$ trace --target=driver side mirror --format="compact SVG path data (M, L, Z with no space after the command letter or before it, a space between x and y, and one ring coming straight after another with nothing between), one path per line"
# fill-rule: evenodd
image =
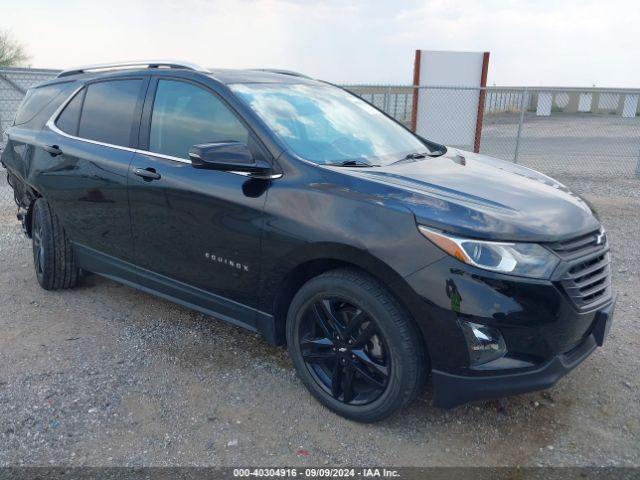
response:
M243 172L255 178L278 178L270 175L272 168L270 164L263 160L255 160L250 150L244 143L230 141L205 144L195 145L189 150L189 157L194 168L235 172Z

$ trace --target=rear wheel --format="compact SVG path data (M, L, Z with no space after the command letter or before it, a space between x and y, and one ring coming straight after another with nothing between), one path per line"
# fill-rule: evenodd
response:
M340 415L362 422L372 422L385 418L409 403L416 395L422 382L425 362L422 344L411 320L388 291L374 279L355 270L341 269L322 274L306 283L293 299L287 319L287 333L288 349L299 376L313 395L323 404Z
M73 287L77 284L79 271L74 262L72 249L65 232L57 216L43 198L38 198L34 205L32 215L32 244L34 264L37 279L42 288L49 290L63 289Z

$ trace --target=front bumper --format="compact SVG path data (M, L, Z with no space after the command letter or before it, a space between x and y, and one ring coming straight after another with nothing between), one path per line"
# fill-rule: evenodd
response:
M588 336L577 346L568 352L556 356L538 368L520 373L505 374L489 376L470 376L456 375L437 370L432 371L434 390L433 405L442 408L451 408L475 400L489 400L549 388L588 357L597 347L602 345L611 325L615 301L598 311L593 325Z
M602 342L610 324L615 300L610 296L593 309L581 309L575 305L557 281L520 278L497 274L466 265L450 257L446 257L404 278L415 293L407 303L419 326L428 352L434 387L434 404L448 408L473 400L490 399L547 388L578 365ZM469 350L458 320L463 320L500 330L506 345L507 353L499 359L480 365L472 365Z

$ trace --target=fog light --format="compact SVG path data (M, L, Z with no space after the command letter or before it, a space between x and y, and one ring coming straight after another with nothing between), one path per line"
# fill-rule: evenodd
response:
M488 326L462 320L458 320L463 332L466 340L472 366L480 365L491 361L501 357L506 353L506 345L502 336L499 330Z

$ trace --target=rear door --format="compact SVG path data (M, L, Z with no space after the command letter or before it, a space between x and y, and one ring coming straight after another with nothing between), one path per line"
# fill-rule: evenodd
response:
M221 314L251 323L246 310L238 307L237 302L253 308L257 305L260 239L265 199L269 182L227 172L197 169L192 166L188 156L189 149L196 144L233 140L248 144L255 157L267 160L268 156L241 120L217 94L205 86L176 78L164 77L152 80L144 109L140 149L131 165L129 194L137 264L151 271L214 294L215 309Z
M148 83L148 77L119 77L92 82L82 88L68 101L54 121L50 122L39 138L38 161L36 166L38 186L60 217L71 239L76 244L124 260L132 260L132 241L128 207L127 172L134 155L145 91Z

